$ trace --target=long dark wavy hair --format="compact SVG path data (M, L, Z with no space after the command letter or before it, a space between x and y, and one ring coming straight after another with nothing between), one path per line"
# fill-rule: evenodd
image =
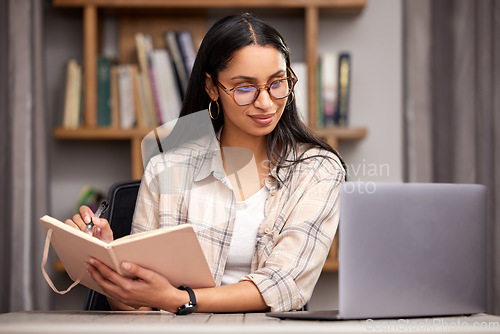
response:
M205 89L205 82L206 74L210 75L215 85L219 72L225 69L235 52L247 45L272 46L282 53L286 61L286 66L290 70L290 52L282 36L278 31L261 19L246 12L245 14L229 16L220 20L213 25L204 37L196 57L185 96L180 116L191 114L207 108L211 100ZM302 143L309 144L310 148L315 147L320 147L335 154L340 160L345 170L346 166L338 152L312 133L301 120L292 93L288 99L287 104L281 117L275 128L267 137L267 153L269 161L273 161L276 165L278 171L282 168L289 167L303 160L302 154L297 157L297 144ZM212 121L214 129L216 133L220 130L224 123L222 104L219 104L220 108L218 118ZM293 153L293 159L287 160L289 153ZM286 74L291 77L291 72Z

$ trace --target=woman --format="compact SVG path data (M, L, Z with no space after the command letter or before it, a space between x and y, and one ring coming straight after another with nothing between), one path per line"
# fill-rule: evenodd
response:
M311 134L301 122L294 100L293 87L297 79L291 69L289 51L280 34L265 22L249 14L224 17L208 31L199 49L180 116L188 116L207 108L221 149L211 162L201 158L189 169L209 171L201 176L197 174L192 181L195 194L209 179L212 187L207 196L172 196L157 190L160 171L176 152L166 153L152 159L146 168L139 195L132 230L135 232L185 223L193 224L217 285L213 288L194 289L198 312L226 312L277 311L299 309L308 302L320 273L338 225L339 213L338 195L341 182L345 179L345 168L337 152ZM124 270L139 279L133 280L119 275L95 259L89 259L87 266L90 275L107 293L113 308L130 309L140 307L156 308L176 312L191 300L190 294L171 285L165 277L131 263L123 263ZM257 187L247 187L242 191L238 179L227 177L229 160L225 153L236 147L251 151L257 170ZM86 207L81 207L80 213L67 222L83 230L93 213ZM112 233L105 219L92 218L99 229L98 237L112 241Z

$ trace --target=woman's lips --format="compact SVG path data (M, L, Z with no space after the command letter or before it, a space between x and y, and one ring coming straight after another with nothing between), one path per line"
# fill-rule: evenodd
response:
M275 114L273 113L274 114L260 115L250 115L251 119L255 122L260 125L267 125L271 123L273 121Z

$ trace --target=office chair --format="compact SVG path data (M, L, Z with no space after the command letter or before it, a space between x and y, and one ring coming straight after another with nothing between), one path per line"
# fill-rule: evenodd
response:
M113 232L114 238L119 238L130 234L133 215L135 209L136 201L140 185L140 180L115 183L111 186L108 195L109 208L105 216L107 219ZM105 311L111 309L109 304L105 296L91 289L89 289L84 307L84 310L96 310Z

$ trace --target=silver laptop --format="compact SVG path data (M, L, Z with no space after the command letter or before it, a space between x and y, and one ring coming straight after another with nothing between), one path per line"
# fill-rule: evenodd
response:
M272 313L267 315L282 318L321 320L416 317L470 314L486 312L486 187L481 185L446 184L372 183L348 182L343 185L341 192L341 215L339 231L339 311L303 311Z

